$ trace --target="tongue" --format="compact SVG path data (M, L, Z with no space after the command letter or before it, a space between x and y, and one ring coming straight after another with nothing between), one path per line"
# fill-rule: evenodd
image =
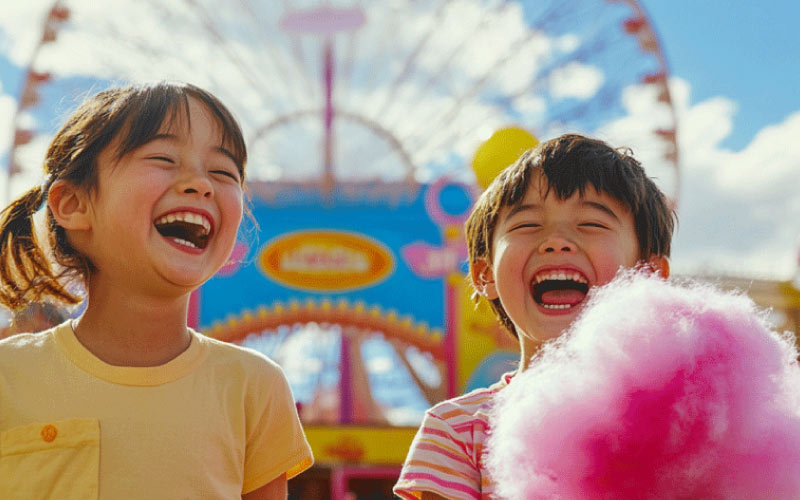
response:
M550 305L575 305L581 302L586 295L580 291L576 290L563 289L561 290L556 290L544 292L541 297L542 303Z

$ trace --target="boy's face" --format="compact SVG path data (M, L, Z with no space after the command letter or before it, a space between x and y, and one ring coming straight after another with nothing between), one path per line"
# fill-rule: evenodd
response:
M582 197L577 193L565 200L559 200L553 192L542 197L541 175L536 175L520 206L502 208L492 241L493 257L489 263L481 262L474 266L473 279L489 300L498 298L518 332L524 362L542 342L559 336L578 315L589 288L608 283L622 267L631 268L639 262L639 249L632 213L625 205L614 198L589 186Z

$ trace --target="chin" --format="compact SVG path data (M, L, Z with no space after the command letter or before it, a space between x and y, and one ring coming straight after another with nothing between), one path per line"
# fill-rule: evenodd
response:
M523 333L523 335L535 344L543 344L561 337L569 328L572 322L567 322L562 324L551 324L544 326L540 326L534 330L537 333L534 335ZM518 327L517 332L525 331Z
M543 329L549 332L553 332L550 338L558 337L559 336L571 327L580 314L580 309L570 311L547 317L543 322Z
M182 290L191 292L193 290L200 287L214 275L211 274L200 272L194 269L188 269L181 271L177 271L173 269L168 272L161 273L162 276L169 285Z

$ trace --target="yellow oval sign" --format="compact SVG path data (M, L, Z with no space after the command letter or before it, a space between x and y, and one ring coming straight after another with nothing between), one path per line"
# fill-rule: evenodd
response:
M267 244L260 254L259 263L262 270L268 277L280 283L293 288L316 291L340 291L366 287L376 284L386 278L394 268L394 260L390 251L377 241L360 234L335 231L301 231L280 236Z

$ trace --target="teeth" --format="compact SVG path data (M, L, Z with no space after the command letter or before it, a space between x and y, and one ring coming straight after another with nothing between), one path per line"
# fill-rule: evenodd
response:
M176 221L180 221L201 226L204 228L206 235L211 231L211 223L207 218L199 214L188 212L174 212L159 218L154 222L157 224L162 224L171 223Z
M174 241L185 246L187 246L193 248L198 248L197 246L190 242L186 240L178 238L173 238L173 242Z
M535 276L535 280L537 284L549 280L570 280L579 283L589 283L579 272L566 271L560 270L562 271L546 271Z
M547 309L568 309L574 306L571 305L565 304L555 305L557 304L543 304L542 306Z

